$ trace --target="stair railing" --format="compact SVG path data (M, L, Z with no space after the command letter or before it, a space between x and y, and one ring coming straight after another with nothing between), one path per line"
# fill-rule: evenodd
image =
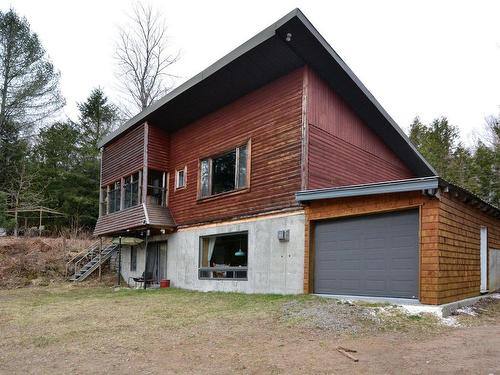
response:
M69 275L73 275L77 273L80 269L82 265L82 261L85 260L85 264L92 259L95 255L99 253L100 249L100 242L96 240L92 245L85 249L80 252L69 260L66 264L66 278ZM103 249L108 246L109 245L103 246Z

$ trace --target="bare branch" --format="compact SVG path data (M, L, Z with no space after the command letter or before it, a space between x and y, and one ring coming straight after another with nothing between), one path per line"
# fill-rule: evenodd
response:
M125 28L120 28L119 37L116 48L115 57L117 64L117 70L116 75L120 83L120 89L126 96L128 102L134 105L135 110L143 110L168 92L173 86L173 80L177 77L167 71L180 58L180 52L168 53L169 46L166 32L167 28L163 15L149 6L138 3L134 6L129 25ZM123 109L133 115L135 111Z

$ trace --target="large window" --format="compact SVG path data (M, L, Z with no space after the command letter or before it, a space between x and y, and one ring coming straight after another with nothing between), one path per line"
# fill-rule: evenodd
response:
M133 207L139 203L139 172L128 176L124 180L124 208Z
M108 213L112 213L120 210L121 194L121 185L120 181L117 181L110 186L110 189L108 193Z
M248 265L248 232L238 233L200 237L200 244L199 279L247 279Z
M206 197L245 188L248 186L248 167L249 163L248 152L248 145L246 144L226 153L201 160L200 165L200 197Z

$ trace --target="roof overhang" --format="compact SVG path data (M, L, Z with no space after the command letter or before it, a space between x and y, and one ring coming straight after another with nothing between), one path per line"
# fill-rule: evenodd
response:
M279 20L195 76L173 90L165 96L129 120L100 142L101 147L131 128L145 121L169 131L174 131L258 88L304 65L308 65L338 93L356 112L364 121L400 158L418 177L431 176L437 174L411 143L405 134L299 9L295 9Z
M425 191L431 193L439 187L439 179L437 176L429 177L391 181L387 181L376 183L362 184L312 190L301 191L296 193L296 200L302 203L317 200L341 198L381 194L407 192L418 191Z
M465 203L474 207L496 218L500 218L500 209L497 207L483 200L473 193L461 187L451 183L437 176L400 180L354 185L320 189L300 191L296 193L296 200L301 203L306 204L309 202L328 199L344 198L365 196L381 194L397 193L421 191L423 193L430 196L434 196L438 193L440 189Z

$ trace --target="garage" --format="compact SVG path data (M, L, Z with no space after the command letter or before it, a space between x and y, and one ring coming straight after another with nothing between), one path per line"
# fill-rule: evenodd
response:
M410 210L317 221L314 226L314 292L321 294L355 295L385 297L418 298L419 282L419 209Z

